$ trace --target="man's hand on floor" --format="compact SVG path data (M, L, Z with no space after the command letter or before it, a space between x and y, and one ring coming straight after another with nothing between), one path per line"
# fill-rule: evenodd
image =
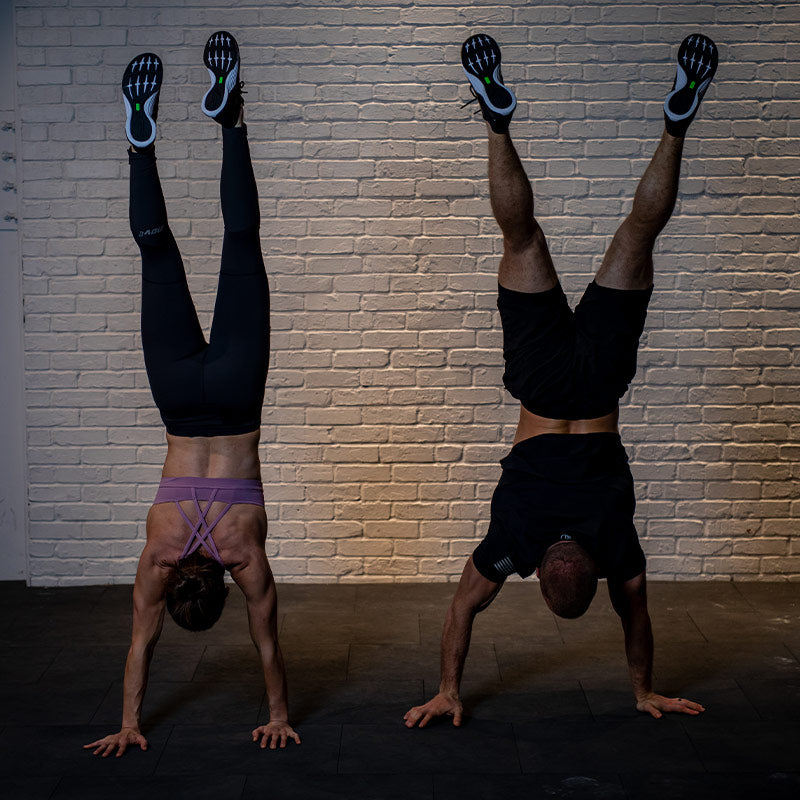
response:
M407 712L404 717L406 727L411 728L418 724L420 728L425 727L432 718L444 715L453 715L453 725L460 726L462 720L463 706L460 700L439 692L434 698L424 705L414 707Z
M139 746L143 752L148 749L148 743L146 739L137 729L125 727L118 733L109 735L92 743L83 746L83 749L94 749L94 755L102 755L103 758L107 757L116 751L116 757L121 757L129 746L132 747Z
M706 710L702 705L684 698L668 698L651 692L646 695L637 701L636 709L642 712L651 714L654 718L658 718L662 717L664 712L697 715Z

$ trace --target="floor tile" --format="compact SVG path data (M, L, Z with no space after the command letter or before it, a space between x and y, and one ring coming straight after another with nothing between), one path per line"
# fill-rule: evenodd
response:
M234 800L241 797L245 787L245 775L219 775L209 774L202 769L203 774L197 775L158 777L151 776L130 778L119 777L103 778L76 776L62 779L51 800L141 800L146 797L155 800L162 798L192 798L192 800Z
M355 723L397 723L410 707L425 702L422 680L389 681L385 680L335 682L304 679L293 680L290 692L290 706L291 718L294 723L317 723L332 724Z
M349 680L373 680L377 678L396 680L421 679L428 681L438 681L440 673L439 645L418 646L412 645L387 645L353 644L350 649L350 658L347 675ZM475 644L470 647L464 670L464 680L487 679L495 681L500 680L494 646L485 644Z
M347 614L336 612L323 612L289 611L286 616L280 635L281 641L300 641L326 644L343 642L380 644L391 643L419 644L419 629L418 616L413 613L401 613L365 615L361 614Z
M718 609L710 606L704 607L697 607L686 611L707 641L725 641L735 637L738 632L744 630L764 638L771 638L779 636L791 628L786 622L771 622L769 616L749 608L745 610Z
M350 648L349 643L331 644L316 644L310 641L290 640L284 640L280 642L287 673L291 680L296 676L303 676L307 674L333 681L346 679Z
M0 737L0 775L32 775L41 776L88 775L98 779L119 776L139 776L152 774L159 762L159 758L170 731L169 727L163 727L146 733L149 749L143 752L138 748L128 750L122 758L94 756L91 750L84 750L82 746L119 731L119 726L45 725L39 726L7 726Z
M69 682L79 675L90 677L93 682L118 680L123 676L129 645L100 646L87 644L75 646L63 646L41 677L43 682ZM156 648L150 668L150 680L159 681L182 681L191 680L205 648L201 645L177 647L162 644Z
M563 720L515 724L514 728L523 772L620 773L634 762L638 769L666 772L671 769L696 772L703 771L703 765L697 757L690 741L680 723L670 718L654 719L641 715L627 719L585 721Z
M649 610L654 638L658 647L664 643L671 643L688 644L708 641L685 608L663 608L651 604Z
M26 587L23 582L0 582L0 601L7 615L24 613L35 616L44 609L50 613L61 609L71 609L78 608L85 611L93 609L99 602L107 587L103 586L68 587Z
M551 686L562 681L571 681L594 678L601 682L627 680L628 668L623 645L598 642L577 642L559 645L520 643L513 645L498 642L495 646L500 673L504 684L516 691L535 691L538 686Z
M685 725L686 731L708 772L718 773L800 771L800 724L794 721L778 724L762 721L756 722L717 724Z
M0 658L0 683L34 683L40 679L45 672L52 664L62 650L61 646L31 645L3 645L2 650L2 658Z
M728 800L794 800L800 795L800 775L784 773L757 773L750 775L739 773L710 773L685 775L679 772L662 774L623 774L621 778L630 800L693 800L697 798L724 798Z
M581 687L577 681L567 682L560 686L544 687L539 691L522 693L508 691L502 683L493 683L474 681L463 681L461 688L461 698L465 708L465 712L470 718L491 720L502 722L524 722L534 720L567 717L584 717L591 721L591 714ZM432 685L429 689L434 695L438 690L438 685Z
M800 617L800 582L789 582L785 583L771 582L739 582L735 584L737 590L749 605L758 611L768 614L776 613L784 616Z
M771 719L776 721L787 720L797 720L800 716L800 677L780 680L768 678L751 677L739 679L738 684L744 694L762 719Z
M2 784L3 796L14 800L49 800L59 781L59 777L2 777Z
M222 645L216 644L206 646L194 672L193 679L204 683L262 681L263 677L262 665L258 653L253 645Z
M438 691L440 629L456 584L280 585L282 646L287 669L292 720L305 740L294 752L262 753L251 741L250 730L265 717L265 693L258 658L249 637L244 597L233 586L221 621L208 632L191 634L168 619L153 661L143 720L152 749L102 761L79 746L119 729L123 667L130 637L131 586L29 589L20 583L0 585L0 766L5 794L55 797L130 796L145 785L145 794L176 796L192 780L195 794L213 790L215 796L255 796L276 785L288 799L306 785L309 800L355 796L395 798L395 789L413 783L414 796L490 800L499 788L505 797L620 797L620 779L632 798L729 797L794 798L800 795L798 713L800 709L800 584L648 583L656 646L653 682L657 691L702 702L708 711L697 717L671 715L657 721L635 711L619 624L602 584L589 614L577 621L557 620L543 604L537 581L510 581L490 609L477 617L462 687L466 723L457 730L448 717L421 731L404 728L402 714ZM214 781L198 782L197 764L209 761Z
M513 608L501 606L499 598L490 608L476 616L471 633L471 643L487 643L500 642L513 644L517 642L526 641L537 643L546 643L561 644L563 640L554 616L548 610L535 613L526 613ZM441 639L445 615L444 611L439 615L420 614L420 636L423 643L433 642L438 643Z
M125 584L123 585L113 585L102 587L103 591L98 600L97 607L118 612L127 612L131 611L133 603L133 584Z
M88 725L108 694L112 683L109 681L97 683L82 675L79 679L66 684L58 680L49 682L41 681L35 684L0 684L0 724L13 725Z
M277 583L278 604L281 613L295 611L350 614L355 612L356 595L358 587L354 584L307 584Z
M686 698L703 705L706 711L702 713L703 718L724 721L755 720L759 718L755 708L742 691L738 684L732 679L713 681L695 681L684 684L662 684L655 682L654 689L665 696ZM590 707L594 716L636 716L642 713L635 710L635 700L630 685L624 689L598 689L587 685L583 687Z
M101 642L105 645L129 645L132 620L132 614L112 614L104 612L100 613L88 609L72 606L65 608L54 602L54 607L47 612L40 612L35 615L27 614L17 614L6 635L21 643L32 644L41 644L45 646L77 644L90 644Z
M341 725L305 725L297 729L303 744L288 743L285 749L262 749L251 739L251 727L240 725L213 726L197 725L175 726L159 762L156 774L160 776L196 774L199 763L207 774L263 775L288 774L299 775L332 774L336 772L341 736Z
M746 610L747 604L738 589L738 585L730 581L662 581L647 579L647 591L649 602L660 607L671 607L692 608L712 605L719 608L739 609Z
M457 729L449 718L431 724L423 729L407 729L401 720L392 725L342 725L342 740L339 773L436 773L445 764L454 771L498 773L519 772L519 764L511 725L481 720L469 720Z
M616 775L577 775L573 773L564 774L518 775L451 774L435 776L434 800L508 800L512 798L523 798L527 800L610 800L625 800L626 795Z
M605 587L601 586L598 590L598 595L604 594L595 599L587 612L577 619L565 619L555 616L554 620L564 643L595 642L600 642L623 645L624 635L619 617L612 609L610 603L604 595Z
M370 614L392 612L426 614L443 617L457 588L456 583L430 583L426 584L361 584L356 586L355 607L355 614L363 613Z
M213 627L205 631L197 632L186 630L180 627L167 615L166 616L160 641L161 645L190 646L219 644L230 645L252 645L246 613L243 607L239 607L235 604L227 602L220 619Z
M738 678L760 675L791 677L800 677L800 663L789 649L779 641L765 640L752 635L726 640L719 640L685 646L667 642L656 646L656 662L658 673L669 678L673 684L699 679L710 680L724 678Z
M247 682L231 682L203 683L195 681L179 682L169 682L153 681L148 684L142 715L142 725L146 727L159 726L166 724L241 724L245 726L256 723L265 691L263 682L254 680ZM116 681L92 719L93 724L118 724L122 714L122 681Z
M270 796L282 800L395 800L434 800L432 776L412 774L386 776L382 775L287 775L248 776L243 800L262 800Z

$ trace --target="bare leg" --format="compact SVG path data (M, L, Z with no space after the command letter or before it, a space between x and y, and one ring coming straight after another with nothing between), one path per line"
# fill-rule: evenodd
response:
M546 291L558 285L558 278L549 253L544 235L533 214L533 196L531 186L515 149L508 134L496 134L486 126L489 133L489 181L491 208L504 237L504 253L499 266L499 283L505 288L515 291L532 293Z
M672 136L665 131L654 155L637 187L631 212L616 232L595 279L600 286L617 289L646 289L653 285L653 271L652 250L658 235L670 219L677 196L683 139Z

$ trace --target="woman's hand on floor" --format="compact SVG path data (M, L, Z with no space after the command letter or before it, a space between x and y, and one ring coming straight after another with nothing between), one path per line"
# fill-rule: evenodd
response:
M702 705L684 698L670 698L651 692L637 702L637 710L642 712L651 714L654 718L660 718L664 712L681 713L692 715L697 715L706 710Z
M104 758L112 754L116 748L117 750L116 756L121 757L129 746L139 746L143 752L148 749L148 743L146 739L137 729L124 727L119 733L109 735L90 744L84 745L82 749L90 749L95 748L93 755L100 755Z
M287 721L275 720L259 727L252 731L253 742L257 742L260 738L260 746L263 750L269 746L270 749L285 748L289 738L294 740L297 745L301 744L301 740L299 736L292 728Z

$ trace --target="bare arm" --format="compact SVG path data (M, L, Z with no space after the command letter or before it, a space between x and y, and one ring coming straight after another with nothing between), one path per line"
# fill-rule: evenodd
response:
M146 546L140 558L133 593L133 619L131 643L126 662L123 689L123 714L120 732L84 746L85 749L95 748L95 754L110 755L118 747L117 756L122 756L129 745L139 745L143 750L147 750L147 742L140 730L141 712L153 653L162 630L165 610L164 581L163 571L152 558L152 551Z
M624 631L626 654L635 697L638 710L649 713L656 718L660 718L664 712L677 712L695 715L705 710L700 704L681 698L668 698L655 693L652 688L652 671L654 648L652 629L647 605L645 572L627 581L608 580L609 595L615 610L620 617Z
M288 694L285 670L277 634L277 592L265 552L259 548L247 562L232 574L246 597L249 627L252 640L260 656L269 706L270 719L268 723L253 730L253 741L261 740L261 747L285 747L289 737L300 745L300 737L290 726L288 720Z
M477 613L488 607L503 586L488 580L477 571L470 556L463 571L456 593L446 614L441 643L441 676L439 694L423 706L414 707L405 714L406 727L424 727L431 718L445 714L453 715L456 727L461 724L463 709L459 696L461 679L469 646L473 621Z

